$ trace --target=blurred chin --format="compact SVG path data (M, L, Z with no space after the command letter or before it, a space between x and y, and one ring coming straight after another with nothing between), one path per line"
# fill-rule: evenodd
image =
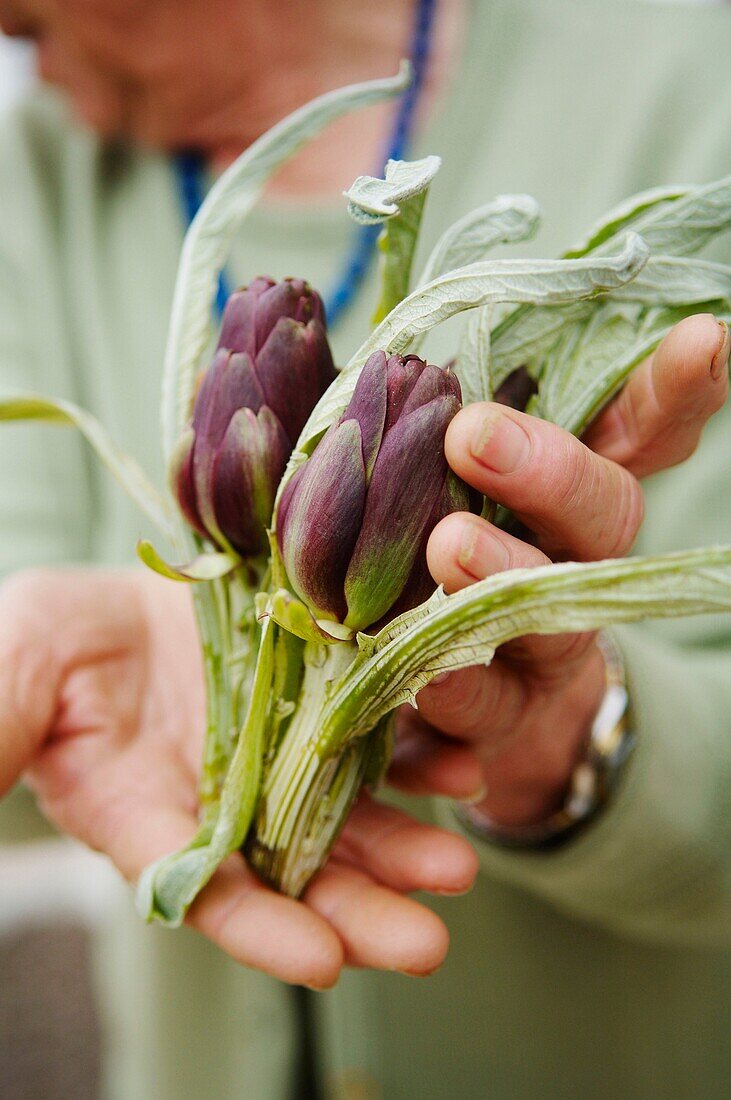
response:
M102 99L68 88L56 82L56 86L69 104L73 113L80 123L105 139L110 139L125 136L121 122L121 115L119 110L110 103L105 103Z

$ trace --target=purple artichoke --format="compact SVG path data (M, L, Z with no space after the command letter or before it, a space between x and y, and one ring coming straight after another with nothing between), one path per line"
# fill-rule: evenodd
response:
M470 509L469 490L449 471L444 453L445 431L461 404L461 389L456 376L413 355L388 357L379 350L366 361L347 409L288 483L278 509L277 538L291 586L318 619L335 620L355 630L364 630L418 604L435 589L426 564L426 541L439 520L453 511Z
M266 544L265 531L270 521L276 491L292 448L312 409L336 375L326 335L323 305L318 295L303 280L287 279L279 283L263 276L230 296L223 314L221 334L212 364L204 374L195 400L191 424L181 439L171 473L174 490L186 519L203 536L246 557L261 553Z

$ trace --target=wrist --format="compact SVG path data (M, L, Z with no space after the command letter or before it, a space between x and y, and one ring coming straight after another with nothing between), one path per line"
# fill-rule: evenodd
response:
M600 706L606 690L606 671L604 659L598 647L593 646L581 668L560 691L552 690L538 693L520 732L499 754L493 756L482 766L486 796L472 806L477 814L483 814L498 827L517 827L533 825L545 820L564 804L576 767L585 756L592 722Z
M610 797L635 740L627 728L627 711L628 701L622 656L609 635L598 634L596 647L604 668L604 689L600 702L589 722L588 735L581 756L575 765L561 803L537 820L518 820L511 814L510 821L499 822L487 807L488 799L470 807L455 805L456 816L469 830L482 838L510 848L545 848L560 845L587 825Z

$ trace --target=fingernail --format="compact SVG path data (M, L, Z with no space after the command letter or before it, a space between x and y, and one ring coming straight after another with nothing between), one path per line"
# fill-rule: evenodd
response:
M502 542L484 527L472 521L464 522L458 559L459 566L474 579L480 580L494 573L502 571L508 567L509 552Z
M427 970L417 970L405 968L401 969L396 967L396 971L408 977L419 978L426 978L436 973L440 968L442 964L441 963L431 969Z
M470 893L474 886L474 882L464 887L449 889L445 888L435 889L428 892L438 896L449 897L459 897Z
M507 474L515 472L523 466L530 455L531 445L529 437L519 424L495 406L485 414L481 424L471 441L470 450L473 457L484 466L500 474Z
M484 801L487 796L487 786L483 781L479 786L474 792L474 793L458 800L463 804L469 806L477 805Z
M428 686L437 686L444 683L452 674L451 672L447 671L445 672L439 673L431 679Z
M714 380L718 381L728 369L729 355L731 348L731 333L727 324L723 320L718 320L718 324L722 334L719 348L712 360L710 373Z

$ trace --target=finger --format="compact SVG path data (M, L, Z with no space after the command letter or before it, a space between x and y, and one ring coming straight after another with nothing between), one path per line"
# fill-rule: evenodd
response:
M526 703L529 687L526 677L518 675L508 664L496 659L489 667L477 666L452 672L443 680L431 683L420 692L417 699L420 714L425 721L444 734L462 739L480 749L480 760L484 763L482 749L487 742L492 746L503 744L517 727Z
M480 517L465 513L454 513L441 521L433 531L427 546L427 559L430 571L436 582L443 585L448 592L458 591L470 584L504 570L520 568L532 568L550 563L548 557L535 547L499 529ZM549 636L527 635L500 648L501 657L519 662L545 682L560 672L561 678L567 678L593 641L594 634L586 633Z
M456 592L473 583L496 573L511 569L528 568L550 564L550 559L537 548L501 530L482 518L469 513L459 512L445 517L434 529L427 545L427 563L434 580L449 592Z
M424 906L375 882L369 875L332 858L308 887L304 896L305 902L331 925L341 938L347 965L397 971L416 976L431 974L443 961L447 952L449 940L447 929L439 917Z
M449 425L445 442L448 461L457 474L485 495L512 510L539 538L542 546L552 558L599 559L628 553L640 526L643 512L642 495L637 481L624 468L594 453L574 436L553 424L494 403L477 403L463 408Z
M363 795L353 810L336 849L335 858L366 871L382 884L402 893L407 893L419 890L431 893L455 895L465 893L473 884L478 868L476 855L467 841L459 835L420 822L394 808L375 802L367 795Z
M685 318L669 332L652 356L637 368L617 397L604 411L584 435L584 442L593 450L625 467L638 478L678 464L690 456L697 447L702 431L709 418L723 406L728 394L728 363L731 340L727 324L717 321L710 313Z
M483 795L482 771L478 760L472 749L443 737L423 720L409 707L412 718L400 721L400 727L387 777L389 785L401 791L415 795L435 795L464 801L479 800Z
M102 761L97 755L94 768L81 767L71 759L68 743L58 742L30 773L44 809L61 828L108 855L127 880L135 883L144 869L161 856L181 849L195 835L198 825L190 798L187 770L161 751L154 757L149 749L131 748L122 769L117 753ZM300 903L280 895L261 884L237 854L220 867L191 907L186 921L241 964L259 969L281 980L323 989L336 982L344 956L338 935L323 920Z
M186 921L242 965L261 970L283 981L319 989L329 988L337 981L344 959L343 947L339 937L326 920L303 903L279 894L262 884L245 865L242 858L236 854L223 864L190 909Z

